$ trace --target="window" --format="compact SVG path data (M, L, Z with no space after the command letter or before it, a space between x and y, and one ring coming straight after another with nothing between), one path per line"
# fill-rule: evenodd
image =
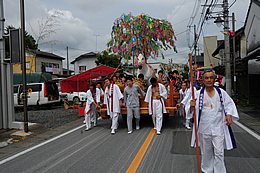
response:
M42 90L42 85L40 84L34 84L30 85L27 85L27 92L30 88L32 91L33 92L37 92ZM21 85L19 89L21 94L22 91L23 93L23 86Z
M86 66L79 66L79 71L86 71Z
M14 86L14 90L13 91L14 93L18 93L18 87L20 86Z
M46 67L49 65L47 63L43 62L41 62L41 70L42 72L46 72Z
M41 62L41 71L44 72L49 72L54 74L58 74L60 70L59 68L59 64L50 63L46 62Z
M26 62L26 69L30 69L30 62ZM21 71L23 69L23 65L21 63Z
M37 84L33 85L27 85L27 89L32 89L32 92L35 92L43 90L42 89L42 85L40 84Z
M26 69L30 69L30 62L26 62Z

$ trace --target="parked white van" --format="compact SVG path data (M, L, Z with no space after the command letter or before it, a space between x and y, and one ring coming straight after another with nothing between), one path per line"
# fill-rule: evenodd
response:
M55 82L46 82L44 83L33 83L27 84L27 91L28 95L27 100L27 105L32 107L34 109L38 109L40 105L46 105L49 109L55 102L56 104L60 103L59 93L58 88ZM21 84L17 84L19 85L14 85L14 107L23 107L23 99L22 95L23 89L23 85Z

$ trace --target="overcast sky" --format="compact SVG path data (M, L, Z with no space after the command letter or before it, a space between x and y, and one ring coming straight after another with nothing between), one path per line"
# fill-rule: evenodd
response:
M43 51L48 51L66 58L66 46L69 46L69 58L70 62L83 53L101 51L107 49L106 45L110 37L111 29L114 21L123 14L127 14L131 13L135 16L143 13L155 18L164 19L170 21L177 37L176 47L179 53L175 53L171 51L164 52L165 60L160 57L156 60L150 60L147 62L167 62L170 57L174 63L186 63L189 51L188 43L192 44L194 36L192 27L190 35L190 41L188 41L188 37L185 31L190 20L195 4L199 4L198 12L196 17L191 25L198 24L200 16L205 0L25 0L25 13L26 29L30 34L34 36L29 24L31 24L34 31L38 32L38 21L43 20L55 12L59 12L63 14L59 19L60 25L58 32L44 41L55 40L59 41L55 44L41 45L38 47ZM12 25L17 28L20 27L20 0L4 0L4 4L5 26ZM229 0L229 4L236 1L229 10L230 16L234 11L236 20L236 30L243 26L246 16L250 0ZM206 22L201 33L199 43L199 48L203 50L203 44L202 40L203 36L218 36L218 39L223 39L223 27L219 28L213 23L213 19ZM214 11L221 11L221 8L216 7ZM63 67L66 67L66 59L63 63ZM218 0L218 3L222 3L224 0ZM72 65L69 69L73 69Z

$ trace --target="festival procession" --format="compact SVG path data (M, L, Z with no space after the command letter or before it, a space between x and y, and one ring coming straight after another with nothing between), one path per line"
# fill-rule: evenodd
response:
M260 94L257 87L260 81L259 44L260 34L258 30L260 13L260 2L256 0L247 0L248 2L211 1L171 2L125 2L124 8L119 4L76 1L72 3L64 2L63 6L49 1L38 0L39 6L48 11L46 19L42 17L35 23L36 19L40 14L35 15L35 20L24 18L24 10L31 11L33 2L20 0L21 26L17 27L10 18L9 9L5 20L4 13L0 13L3 33L1 55L0 148L0 172L128 172L196 172L201 173L260 172ZM0 11L16 6L9 2L0 1ZM55 48L66 47L66 52L57 53ZM44 15L44 10L37 9ZM139 6L147 7L147 11ZM189 43L184 47L183 42Z

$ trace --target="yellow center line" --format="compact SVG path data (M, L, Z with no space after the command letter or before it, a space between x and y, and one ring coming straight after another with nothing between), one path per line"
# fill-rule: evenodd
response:
M132 173L136 172L137 169L145 154L156 131L155 129L152 129L149 134L139 151L135 157L131 164L126 172L127 173Z

